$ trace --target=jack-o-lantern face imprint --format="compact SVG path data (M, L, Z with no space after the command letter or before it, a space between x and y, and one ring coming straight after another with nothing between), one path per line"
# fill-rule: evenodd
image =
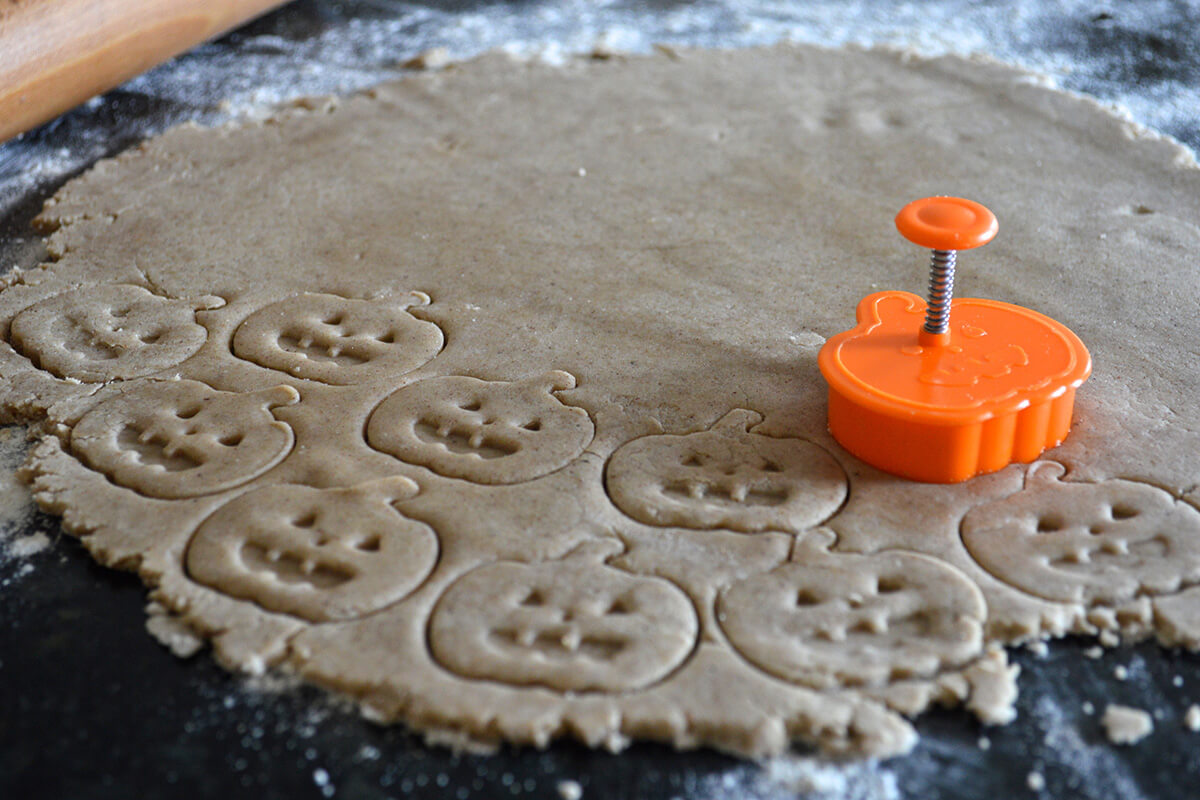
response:
M828 452L810 441L792 438L777 438L749 432L752 427L762 421L761 414L736 408L706 431L684 435L653 435L634 440L620 447L610 459L606 473L607 488L615 504L629 516L651 525L697 528L728 528L746 533L771 529L798 532L827 520L841 507L849 486L844 471Z
M233 337L232 352L239 358L301 378L332 384L352 384L377 375L401 375L427 363L442 349L444 339L441 329L434 323L417 319L406 309L430 303L430 298L418 291L403 295L368 300L350 299L335 295L308 293L287 298L256 311L240 324Z
M371 447L404 461L422 465L442 475L485 484L510 484L531 480L561 468L579 456L594 435L593 423L585 410L564 404L551 393L575 387L575 378L563 371L552 371L540 376L515 382L487 381L461 376L430 378L400 389L387 398L370 416L366 438Z
M147 376L175 366L197 352L207 339L208 331L195 321L195 310L219 308L225 301L216 297L204 297L194 301L164 298L136 285L113 284L62 293L43 300L17 314L11 324L9 337L14 348L38 367L60 378L91 382L102 382Z
M782 679L819 689L880 686L896 680L932 677L944 670L962 666L981 652L986 607L979 589L957 569L924 555L889 551L870 555L834 553L782 565L770 572L734 583L718 598L718 619L732 644L753 664Z
M1200 510L1153 485L1117 478L1096 483L1061 481L1066 469L1056 462L1042 461L1030 466L1024 489L1008 497L970 510L962 525L963 542L975 560L997 578L1024 591L1051 601L1086 604L1116 604L1139 596L1168 594L1200 580Z
M270 409L298 402L300 396L292 387L280 386L253 393L220 392L202 383L188 380L146 381L106 400L83 416L71 432L70 447L89 467L105 474L114 482L151 497L168 498L194 497L228 489L250 481L282 460L292 448L294 436L290 427L274 418Z
M288 614L316 623L354 619L403 599L422 583L437 562L438 538L430 526L402 516L391 504L416 495L418 486L407 478L395 477L341 489L320 490L296 485L271 486L245 493L216 511L201 524L190 543L185 560L189 577L227 595L250 601L270 611Z
M598 563L564 561L535 564L499 563L477 568L457 580L440 599L430 620L429 639L434 657L446 668L465 677L550 688L559 691L624 691L642 688L666 676L689 655L697 638L698 620L694 607L682 591L662 578L636 576Z

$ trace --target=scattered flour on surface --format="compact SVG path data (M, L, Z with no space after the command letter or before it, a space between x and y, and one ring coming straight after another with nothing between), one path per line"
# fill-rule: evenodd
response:
M28 448L28 442L25 429L21 426L2 426L0 430L0 525L7 529L14 522L21 520L33 506L31 495L28 489L14 474L16 469L24 462Z
M8 554L15 558L25 558L41 552L51 545L50 539L45 533L38 532L28 535L15 537L8 542Z
M781 757L757 765L753 764L734 768L724 773L703 778L688 797L693 796L707 800L770 800L801 797L807 800L901 800L904 796L896 776L891 770L872 761L837 763L815 757Z
M1195 732L1200 732L1200 706L1193 704L1187 710L1183 719L1185 727L1189 730Z
M1078 782L1072 786L1070 797L1093 797L1108 800L1147 800L1129 764L1105 739L1096 740L1088 725L1084 725L1082 730L1077 717L1055 697L1043 695L1035 700L1029 713L1037 727L1042 730L1045 745L1054 753L1055 761L1061 768L1069 771Z
M5 588L32 573L35 567L32 557L49 549L52 544L52 532L29 529L36 509L28 489L16 476L15 471L24 461L28 447L26 432L22 426L2 426L0 430L0 588Z
M336 790L331 780L329 773L324 768L316 768L313 773L313 781L324 797L333 797Z
M1106 709L1102 718L1101 723L1105 730L1107 737L1112 744L1125 745L1134 744L1142 740L1152 732L1154 727L1153 720L1150 714L1141 709L1111 703Z
M583 790L581 785L577 782L573 780L561 780L556 786L557 793L562 800L580 800L583 796Z

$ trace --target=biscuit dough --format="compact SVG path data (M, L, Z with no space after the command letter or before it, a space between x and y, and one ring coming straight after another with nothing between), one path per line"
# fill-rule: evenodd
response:
M1119 745L1128 745L1135 744L1151 734L1154 728L1153 717L1145 710L1111 703L1106 709L1101 719L1101 724L1110 742Z
M261 123L172 130L68 183L38 217L53 261L11 278L0 296L0 405L40 435L25 472L38 498L102 563L139 572L157 604L206 639L231 670L284 669L357 699L371 716L437 734L542 745L561 735L616 749L635 737L765 756L802 741L833 751L882 756L907 751L916 737L907 718L933 703L960 704L991 724L1011 719L1015 672L999 645L1079 632L1200 646L1200 375L1199 170L1183 147L1025 74L988 61L783 46L755 51L671 52L554 67L494 57L403 80L346 100L313 100ZM972 196L998 213L1001 235L961 260L957 293L1028 305L1073 327L1094 354L1095 374L1079 393L1073 435L1043 460L949 487L909 483L851 458L828 436L816 353L825 338L852 326L856 301L878 288L920 289L926 257L896 235L890 219L909 199L939 193Z

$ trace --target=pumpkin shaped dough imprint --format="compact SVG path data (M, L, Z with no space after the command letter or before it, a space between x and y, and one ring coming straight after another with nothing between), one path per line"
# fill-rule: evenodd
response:
M960 667L981 653L986 607L980 590L965 576L950 565L924 555L891 550L869 555L817 552L800 547L798 558L761 575L749 577L729 586L718 598L718 618L731 643L751 662L777 677L818 689L883 685L896 680L933 677L943 670Z
M95 383L144 377L175 366L196 353L208 338L208 330L195 321L195 311L213 309L225 304L220 297L206 296L195 301L162 297L139 286L127 284L106 284L59 293L18 312L11 323L9 337L15 349L37 366L59 378Z
M778 438L750 432L763 419L759 413L745 409L734 409L706 431L682 435L658 435L642 437L625 444L614 453L606 468L606 486L616 506L633 518L650 525L696 528L725 528L745 532L776 530L799 532L828 520L840 507L849 491L845 472L827 451L806 439Z
M322 490L298 485L269 486L247 492L214 512L198 528L187 549L186 568L190 578L228 595L253 602L269 611L289 614L317 623L354 619L396 602L411 593L431 573L438 556L438 538L430 526L403 516L392 504L417 494L417 485L409 479L397 476L344 488Z
M499 562L474 569L453 583L438 602L430 621L429 640L434 657L446 668L465 677L566 691L626 691L641 688L662 679L684 661L695 645L699 623L694 607L683 591L662 578L635 575L584 559L530 564Z
M367 425L367 441L371 447L406 462L424 466L441 475L484 484L511 484L531 480L558 470L579 456L592 438L595 429L585 410L564 404L552 394L575 386L575 378L568 373L556 370L517 382L487 381L465 376L430 377L395 391L372 413Z
M275 419L270 409L296 403L300 396L294 388L283 385L252 393L223 392L192 380L150 380L129 385L85 414L70 432L70 449L89 467L107 475L113 482L148 496L169 499L199 496L243 485L280 462L293 447L294 435L289 425Z
M255 311L238 326L232 341L232 354L247 361L297 377L332 384L351 384L375 377L404 374L427 363L442 349L444 338L441 329L434 323L418 319L406 311L412 306L429 305L430 297L418 291L404 295L361 300L329 294L307 293L286 298Z
M1095 483L1062 481L1066 469L1056 462L1042 461L1029 466L1024 488L1008 497L972 509L962 520L962 539L974 559L995 577L1030 594L1057 602L1114 605L1142 595L1159 595L1175 592L1200 580L1200 510L1157 487L1136 481L1113 479Z

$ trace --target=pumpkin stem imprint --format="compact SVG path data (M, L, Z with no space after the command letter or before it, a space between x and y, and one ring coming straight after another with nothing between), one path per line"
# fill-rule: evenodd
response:
M742 408L736 408L727 413L711 426L710 431L729 431L733 433L748 433L755 426L763 422L764 418L759 412Z
M227 304L227 300L222 297L214 295L205 295L192 300L192 308L196 311L209 311L218 309L223 307Z
M838 540L838 535L834 530L822 526L799 533L795 536L788 560L793 561L802 561L816 557L826 556L831 553Z
M1067 468L1061 463L1049 460L1040 460L1031 464L1027 469L1025 477L1025 488L1029 489L1038 484L1048 484L1062 480L1067 473Z
M247 396L257 396L263 399L263 409L268 411L278 408L294 405L300 401L300 394L293 386L281 384L251 393Z
M516 382L534 389L534 394L545 392L552 393L576 388L577 382L575 376L568 372L561 370L550 370L544 374Z
M427 293L417 290L413 290L398 295L394 294L387 294L377 299L390 303L398 308L406 310L412 308L426 306L430 305L432 301L431 297Z
M406 476L393 475L358 484L355 488L365 496L369 496L389 505L394 505L414 498L420 494L420 487L417 482Z
M585 540L577 545L561 557L560 561L582 561L598 563L604 563L626 552L627 548L624 542L615 536L595 539Z

